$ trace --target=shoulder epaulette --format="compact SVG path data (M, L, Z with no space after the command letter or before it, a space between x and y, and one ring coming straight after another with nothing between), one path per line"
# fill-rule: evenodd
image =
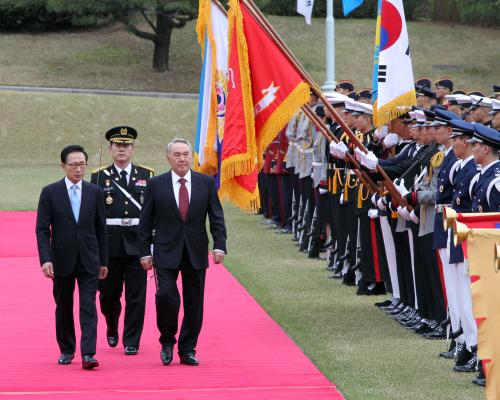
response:
M92 173L96 173L103 170L108 168L108 166L103 166L105 167L96 168L96 169L92 171Z
M147 170L154 173L154 169L147 166L141 164L137 164L137 166Z

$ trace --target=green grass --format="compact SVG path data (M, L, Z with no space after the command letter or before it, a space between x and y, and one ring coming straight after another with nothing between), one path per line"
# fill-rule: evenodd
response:
M127 32L119 23L95 30L53 33L22 34L0 34L0 85L53 86L196 93L198 89L199 74L201 63L200 52L194 31L195 21L191 21L185 28L173 30L170 69L166 74L154 73L151 66L153 46L149 41L140 39ZM427 76L434 80L444 75L453 76L456 88L467 90L479 89L488 93L492 92L492 84L498 83L497 57L500 52L500 30L496 29L424 22L410 22L408 26L415 78ZM375 20L336 20L336 79L353 79L357 89L371 86ZM303 17L284 17L270 16L270 21L297 57L311 74L318 84L322 84L325 78L325 25L323 19L314 19L311 27L305 25Z
M355 296L354 290L328 279L323 262L308 259L298 252L288 236L279 236L260 225L261 217L246 215L228 204L225 209L229 237L226 264L230 270L266 310L349 400L409 400L467 400L484 398L484 391L470 384L471 376L451 372L452 363L438 358L437 354L445 348L445 342L430 342L406 331L373 306L373 302L380 299ZM139 138L135 160L154 167L160 172L165 170L164 145L176 135L191 139L194 130L196 102L191 100L171 100L84 95L10 93L0 93L0 180L3 192L0 198L0 210L35 210L41 187L63 176L58 161L60 149L68 143L81 143L89 150L91 168L99 164L99 150L104 132L114 124L127 123L139 129ZM109 159L104 151L103 164L109 163Z

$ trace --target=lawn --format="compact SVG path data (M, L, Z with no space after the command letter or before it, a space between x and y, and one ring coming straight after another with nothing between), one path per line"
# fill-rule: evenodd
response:
M118 23L95 30L74 31L28 34L0 33L0 85L16 85L90 88L194 93L198 92L199 72L201 64L200 53L194 30L195 21L191 21L185 28L173 30L170 71L160 75L152 71L152 44L129 33ZM499 83L497 63L500 52L500 30L425 22L409 22L409 34L415 78L426 75L434 80L444 75L453 76L456 88L467 90L480 89L490 94L493 83ZM358 90L371 85L375 20L336 20L336 80L353 79ZM271 16L270 20L294 53L320 85L324 80L325 27L324 20L314 18L312 26L307 26L302 17L283 17Z
M470 384L472 376L451 372L452 364L436 356L447 347L443 341L431 342L406 331L373 306L373 302L381 299L355 296L354 290L328 279L323 262L308 259L297 251L289 237L278 235L262 226L260 216L246 215L228 204L225 208L229 236L226 266L324 373L342 392L348 400L428 400L467 400L484 398L484 391ZM35 210L41 187L62 177L58 159L60 149L66 144L81 143L89 150L91 168L99 166L100 147L104 146L103 165L109 162L103 135L108 128L119 123L129 124L140 130L135 161L155 167L158 172L165 171L164 144L176 135L192 139L194 129L196 101L182 100L66 94L37 94L2 92L0 96L0 179L3 191L0 201L0 210Z

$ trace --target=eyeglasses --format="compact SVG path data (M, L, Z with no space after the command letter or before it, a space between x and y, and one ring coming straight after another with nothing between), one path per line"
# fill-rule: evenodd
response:
M87 167L87 163L83 162L77 163L78 162L74 162L72 163L66 163L64 164L68 166L72 169L76 169L79 168L83 169Z

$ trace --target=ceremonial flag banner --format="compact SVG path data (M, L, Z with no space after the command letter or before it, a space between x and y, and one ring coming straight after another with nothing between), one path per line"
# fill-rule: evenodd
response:
M259 207L259 199L257 183L257 172L262 165L264 151L278 133L298 110L303 105L309 100L309 86L256 19L248 8L237 0L230 0L228 16L229 24L229 47L228 92L225 123L221 157L220 190L221 197L228 198L241 208L252 211Z
M203 61L200 83L197 124L194 152L194 170L213 175L218 171L218 154L220 146L220 140L223 136L227 91L228 45L227 33L228 29L228 21L226 13L220 4L210 0L199 0L199 12L196 29L199 43L202 49Z
M343 0L342 2L343 6L343 10L344 16L346 16L351 12L362 4L364 0Z
M402 0L379 0L376 30L372 92L373 116L374 125L380 127L407 111L407 106L416 105L416 100L409 42Z
M500 360L500 343L498 339L500 335L500 276L499 269L500 247L500 229L471 229L468 234L467 239L468 260L473 304L473 313L478 326L478 357L482 360L482 364L486 377L486 395L487 399L495 400L500 398L500 367L495 364Z
M300 14L304 16L307 24L311 26L311 20L314 2L314 0L297 0L297 7L296 9L298 14Z

